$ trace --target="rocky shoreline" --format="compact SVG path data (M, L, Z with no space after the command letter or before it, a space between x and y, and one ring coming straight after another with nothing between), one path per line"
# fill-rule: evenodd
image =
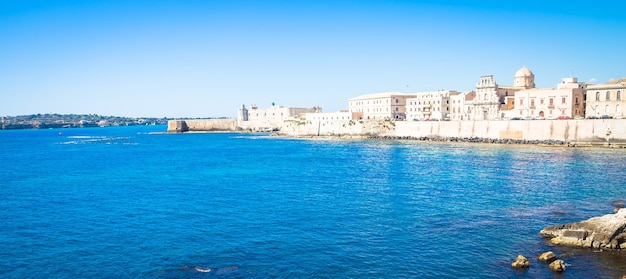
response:
M626 208L617 210L616 214L607 214L603 216L591 218L583 221L566 224L545 227L540 233L543 237L550 239L550 243L554 245L560 245L599 249L613 250L626 249Z
M424 136L420 137L406 136L368 136L367 139L376 140L407 140L422 141L445 142L453 142L476 143L504 144L522 144L541 145L545 145L566 146L572 143L560 140L530 140L522 139L518 140L510 139L494 139L490 138L470 137L469 138L463 137L432 137Z

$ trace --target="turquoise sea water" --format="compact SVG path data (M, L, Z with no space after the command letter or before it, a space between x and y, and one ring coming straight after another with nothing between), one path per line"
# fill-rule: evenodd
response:
M626 150L405 142L297 140L247 134L150 134L167 130L164 126L0 131L0 277L5 278L555 278L619 278L626 273L626 254L547 246L538 233L544 226L576 221L613 212L612 202L626 198ZM557 277L534 258L547 249L565 255L569 270ZM514 270L509 265L519 253L531 258L530 270Z

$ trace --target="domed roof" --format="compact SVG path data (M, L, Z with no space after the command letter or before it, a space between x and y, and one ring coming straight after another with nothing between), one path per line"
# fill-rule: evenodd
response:
M515 74L515 77L530 77L534 76L534 75L530 69L529 69L525 66L522 67L522 68L518 70Z

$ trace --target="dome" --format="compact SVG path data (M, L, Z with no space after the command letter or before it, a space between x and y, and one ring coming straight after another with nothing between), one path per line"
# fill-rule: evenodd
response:
M529 69L525 66L522 67L522 68L518 70L515 74L515 77L530 77L534 76L534 75L530 69Z
M524 66L516 72L514 78L514 86L520 87L524 87L525 89L534 88L535 88L534 77L534 75L530 69L529 69L525 66Z

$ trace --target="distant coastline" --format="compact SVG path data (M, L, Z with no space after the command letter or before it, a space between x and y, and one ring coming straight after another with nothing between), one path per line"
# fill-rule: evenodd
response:
M103 116L95 114L30 114L32 115L8 116L2 116L0 120L0 130L40 129L61 128L79 128L98 127L121 126L152 125L166 125L169 119L165 118L137 117L139 118L114 116Z

